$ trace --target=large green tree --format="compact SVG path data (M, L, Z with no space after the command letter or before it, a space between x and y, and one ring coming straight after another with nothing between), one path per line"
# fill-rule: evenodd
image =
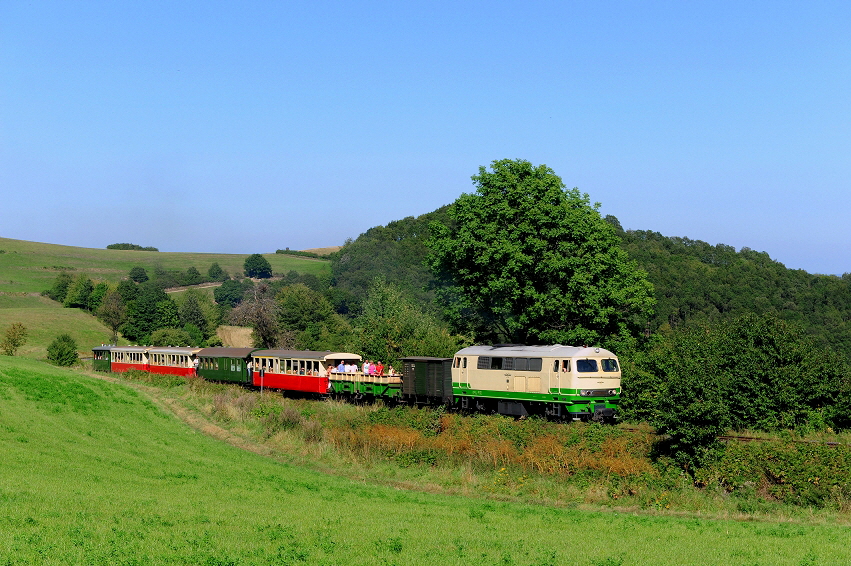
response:
M244 261L244 272L247 277L264 279L272 277L272 268L268 260L260 254L252 254Z
M469 345L469 341L461 336L454 335L430 313L426 312L410 301L398 287L388 283L381 277L376 277L371 285L364 304L363 313L355 320L358 335L357 347L367 359L382 361L401 368L400 361L405 356L427 356L450 357L462 347Z
M649 317L653 309L652 285L621 248L614 227L601 218L596 205L576 189L566 190L563 181L546 165L535 166L526 160L494 160L489 171L483 166L472 179L477 191L461 195L449 210L450 224L432 223L430 264L442 286L439 291L448 316L457 330L474 333L475 339L521 343L604 344L615 346L631 341Z
M67 293L64 299L63 303L65 307L87 309L89 298L94 288L92 280L85 274L79 274L68 288Z

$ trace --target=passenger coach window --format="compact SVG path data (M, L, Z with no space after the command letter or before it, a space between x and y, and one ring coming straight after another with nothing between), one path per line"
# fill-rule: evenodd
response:
M597 360L589 360L576 360L576 370L579 372L594 372L598 371Z
M604 372L614 372L618 371L618 365L617 360L613 359L603 359L601 362L602 368Z

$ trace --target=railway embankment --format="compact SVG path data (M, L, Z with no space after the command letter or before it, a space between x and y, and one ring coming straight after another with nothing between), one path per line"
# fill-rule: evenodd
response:
M198 430L274 458L363 481L425 491L588 508L749 518L800 518L814 514L851 524L851 447L846 436L798 437L791 434L759 435L759 441L744 441L731 437L713 447L715 452L702 468L685 469L664 453L664 440L648 425L603 425L592 423L558 423L535 419L518 419L497 415L465 415L441 409L365 405L284 397L277 393L261 392L237 386L132 371L121 379L145 385L149 393Z

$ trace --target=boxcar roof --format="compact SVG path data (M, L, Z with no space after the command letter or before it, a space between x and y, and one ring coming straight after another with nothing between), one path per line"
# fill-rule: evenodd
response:
M232 358L245 358L258 349L255 348L243 348L221 347L208 347L200 350L197 354L198 356L209 357Z
M252 353L253 357L270 357L289 358L312 359L317 359L321 360L328 359L355 359L360 360L361 356L351 353L324 351L304 351L286 350L272 349L270 350L259 350Z
M504 356L513 356L524 357L533 356L558 358L563 357L567 358L571 357L594 356L615 356L611 351L602 348L567 346L558 344L554 345L538 345L530 346L514 344L482 346L472 346L461 350L455 355Z

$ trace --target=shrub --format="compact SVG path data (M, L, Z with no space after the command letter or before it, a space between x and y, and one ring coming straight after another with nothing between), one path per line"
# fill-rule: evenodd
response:
M57 365L62 366L72 366L79 362L76 341L67 333L58 336L51 342L47 349L47 354L48 360Z
M143 283L149 280L149 277L145 269L137 266L131 269L129 273L129 278L133 281L137 283Z
M0 347L5 355L14 356L17 350L26 342L28 335L26 327L21 322L15 322L6 331L4 337L0 343Z

